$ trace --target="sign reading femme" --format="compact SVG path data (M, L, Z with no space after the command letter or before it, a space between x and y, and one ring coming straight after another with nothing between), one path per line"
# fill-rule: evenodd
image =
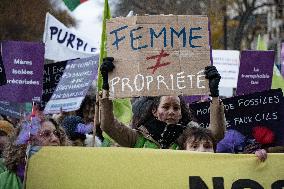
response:
M11 41L3 41L2 44L2 48L3 64L5 68L7 84L0 87L1 94L0 96L0 100L20 103L25 102L30 102L33 100L40 101L42 93L43 70L44 60L44 43L31 42Z
M192 16L186 15L182 16L166 15L157 15L155 16L137 16L122 18L115 18L111 19L107 22L108 56L114 57L114 63L116 67L110 74L109 85L110 83L110 95L116 98L124 97L141 96L174 95L195 95L206 94L209 92L207 80L205 79L204 68L211 64L209 38L208 18L205 16Z
M233 97L221 100L224 102L225 114L228 129L235 129L237 130L246 136L252 137L252 128L259 126L266 127L272 130L276 137L275 144L280 145L284 145L284 139L283 108L283 94L281 89L272 89L272 90L261 92L257 92L252 94ZM210 119L210 115L209 102L202 102L189 105L194 115L197 119L201 126L205 127L209 126Z
M44 110L45 114L52 113L59 113L61 110L66 112L73 111L79 109L82 102L86 95L88 90L92 83L97 77L97 73L98 63L99 56L98 55L88 58L72 60L68 61L66 67L62 76L55 90L52 95L51 99L48 102Z

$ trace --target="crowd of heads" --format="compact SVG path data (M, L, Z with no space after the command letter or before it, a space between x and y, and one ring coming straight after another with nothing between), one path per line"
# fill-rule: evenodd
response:
M5 162L6 167L10 170L18 173L18 176L23 179L23 172L27 153L26 152L28 145L35 146L89 146L93 146L95 140L99 141L100 145L105 142L101 129L96 129L97 133L93 134L94 124L95 97L87 97L78 111L72 112L62 112L56 115L43 115L40 110L34 115L29 116L19 121L18 125L14 125L7 120L0 120L0 149L1 155ZM153 133L160 129L156 123L155 127L149 126L155 121L164 124L163 129L167 128L168 132L162 132L169 137L163 137L168 141L161 142L161 145L168 149L169 143L176 142L181 150L204 152L220 152L237 153L242 151L249 146L245 144L245 136L236 131L227 131L223 140L217 144L210 129L200 127L198 123L194 122L194 118L190 112L189 108L181 96L162 96L160 97L142 97L134 99L132 105L133 117L130 126L132 129L137 130L142 126L146 126L147 129ZM255 142L249 153L253 153L262 147ZM94 135L97 137L91 139L91 145L86 144L89 137ZM161 136L156 136L152 136L155 140L159 141ZM111 146L117 146L114 141Z

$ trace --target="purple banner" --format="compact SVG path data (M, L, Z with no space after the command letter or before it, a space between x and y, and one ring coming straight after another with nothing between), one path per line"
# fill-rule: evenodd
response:
M88 58L74 60L68 61L65 69L60 81L57 86L51 98L47 104L44 110L46 114L54 113L58 113L62 110L66 112L73 111L79 109L82 102L89 88L92 83L97 77L97 73L99 57L97 54L96 56Z
M273 71L274 59L274 55L275 57L274 51L242 51L241 54L239 74L238 78L237 89L236 94L239 95L248 94L256 92L260 92L265 90L269 90L271 87Z
M41 97L42 93L43 70L44 60L44 43L26 42L6 41L2 43L3 63L5 68L7 81L6 85L0 87L1 94L0 96L0 100L15 102L24 102L39 101Z
M281 56L280 54L281 68L281 73L284 78L284 43L282 43Z

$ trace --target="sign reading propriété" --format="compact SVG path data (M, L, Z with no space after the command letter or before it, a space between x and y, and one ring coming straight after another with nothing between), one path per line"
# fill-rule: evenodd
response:
M185 15L181 16L167 15L157 15L155 16L139 16L114 18L107 21L108 56L114 57L114 63L116 67L110 74L109 82L110 84L110 95L116 98L122 97L143 96L170 95L189 95L206 94L209 92L207 80L205 79L204 68L211 63L210 54L208 19L206 16L193 16Z

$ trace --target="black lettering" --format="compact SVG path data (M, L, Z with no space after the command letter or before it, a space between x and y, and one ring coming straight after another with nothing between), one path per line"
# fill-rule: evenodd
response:
M87 42L84 46L84 51L86 51L86 48L88 44Z
M67 48L70 43L71 48L74 48L72 42L74 41L75 37L75 35L71 33L70 32L69 38L67 42L67 46L66 44Z
M208 187L204 181L199 177L201 176L189 176L189 189L208 189ZM214 177L212 178L213 184L213 189L224 189L224 178L222 177Z
M189 189L208 189L208 188L205 182L198 176L189 176Z
M232 184L232 188L230 189L244 189L248 188L253 189L264 189L259 183L253 180L249 179L240 179L236 181Z
M79 50L79 46L80 48L83 44L83 41L79 38L77 38L77 50Z
M284 180L277 180L279 181L275 181L271 186L271 189L283 189L284 185Z
M224 189L224 178L222 177L213 177L213 188L216 189Z
M61 36L62 28L61 30L60 28L59 33L57 37L57 41L60 43L64 43L66 39L68 33L66 32L65 31L65 35L63 39L60 39L60 34Z
M56 34L58 32L58 28L56 27L50 27L51 33L50 40L52 40L52 36Z

